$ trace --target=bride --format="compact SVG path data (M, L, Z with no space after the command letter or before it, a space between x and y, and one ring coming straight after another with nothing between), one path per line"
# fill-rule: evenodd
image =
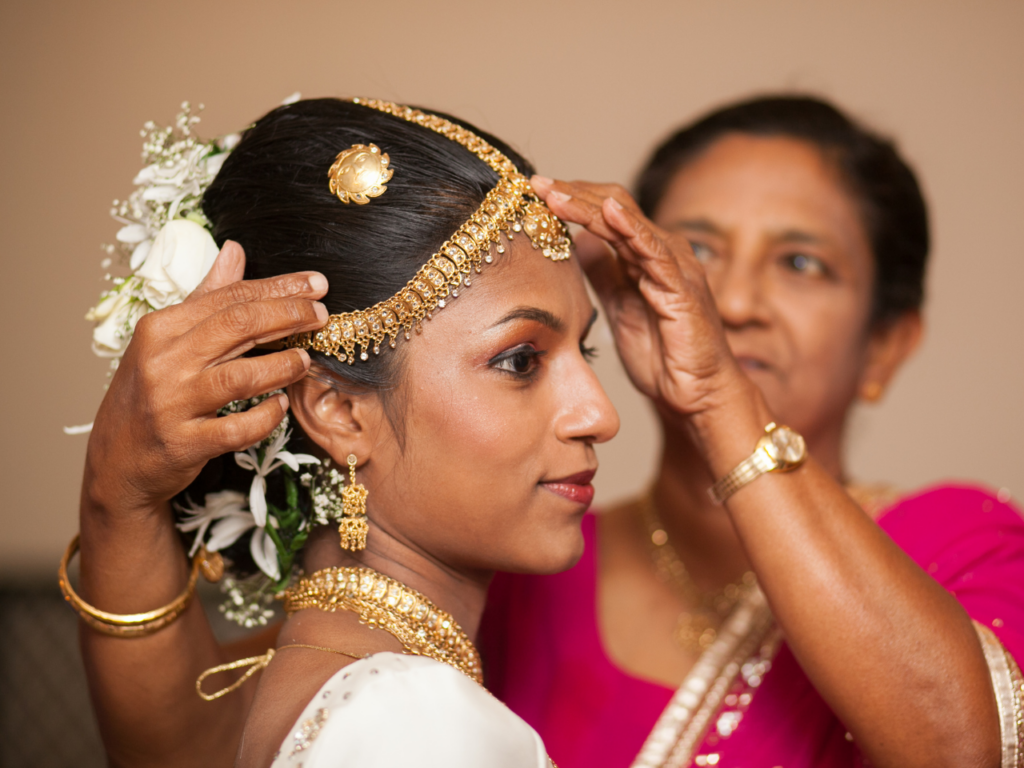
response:
M236 763L245 766L446 765L547 766L548 759L538 734L485 690L474 641L491 575L497 570L547 574L569 568L582 553L581 519L591 500L596 444L614 436L619 420L588 364L585 340L595 315L563 226L529 187L527 162L500 142L448 119L384 102L323 99L283 105L256 122L229 153L205 157L212 180L193 212L178 210L135 266L135 275L105 297L106 309L135 289L112 345L131 335L91 433L83 490L80 594L62 579L66 594L90 627L82 641L94 663L132 664L157 654L191 671L218 722L246 720ZM288 617L274 651L248 660L261 678L230 696L210 691L219 674L237 668L217 645L192 594L198 569L214 578L227 565L228 615L257 624L272 594L283 598ZM203 224L223 247L202 283L182 302L161 307L160 280L174 280L170 254L194 239L213 257ZM224 763L237 742L196 720L189 743L160 745L169 761ZM117 726L102 726L114 765L155 748L133 742L130 714ZM136 685L104 686L94 681L94 698L127 714ZM185 546L196 564L188 578Z

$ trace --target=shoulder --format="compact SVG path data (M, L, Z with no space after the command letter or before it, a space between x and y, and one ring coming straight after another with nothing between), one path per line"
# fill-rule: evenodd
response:
M1007 650L1017 659L1024 657L1024 519L1019 508L1005 491L995 492L978 485L948 484L930 488L903 498L880 518L879 524L912 559L955 597L974 620L993 630Z
M427 658L382 652L338 671L313 697L283 743L273 768L303 765L307 768L334 768L417 765L426 768L490 765L499 768L542 768L548 764L544 747L537 733L479 685L450 666Z

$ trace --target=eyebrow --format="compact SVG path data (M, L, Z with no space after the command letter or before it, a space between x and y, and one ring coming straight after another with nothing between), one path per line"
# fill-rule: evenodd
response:
M827 242L825 239L807 232L799 230L787 230L778 235L774 239L780 242L788 242L803 243L815 245L823 245Z
M684 229L693 230L719 236L724 236L725 232L709 220L703 218L699 219L685 219L674 222L667 228L671 230L680 230Z
M561 319L549 311L535 307L517 307L509 312L490 327L494 328L517 320L526 320L536 322L548 327L556 332L560 332L564 328L564 324Z
M684 219L673 223L669 226L669 230L689 230L724 237L727 233L708 219L701 218L699 219ZM802 230L788 229L771 236L772 240L776 242L803 243L807 244L820 245L826 244L826 239Z

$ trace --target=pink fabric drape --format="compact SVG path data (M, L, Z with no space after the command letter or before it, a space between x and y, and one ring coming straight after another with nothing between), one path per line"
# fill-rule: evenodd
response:
M552 577L501 575L495 580L480 636L488 687L541 734L554 761L562 768L623 768L629 766L674 690L630 675L615 666L602 648L596 617L596 527L593 515L583 521L587 551L574 569ZM991 628L1018 662L1024 661L1024 519L1016 507L979 487L943 485L903 499L882 515L878 523L913 560L955 596L973 619ZM857 746L806 677L788 648L783 644L737 728L725 739L712 733L701 752L716 752L719 768L753 768L783 765L789 768L858 766L861 760Z

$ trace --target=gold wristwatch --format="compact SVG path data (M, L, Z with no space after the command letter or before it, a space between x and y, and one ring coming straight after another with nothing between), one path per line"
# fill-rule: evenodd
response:
M807 454L805 442L801 435L789 428L772 422L765 427L765 435L760 438L752 455L743 461L724 477L707 490L714 503L720 504L741 488L763 474L770 472L785 472L794 470L803 464Z

